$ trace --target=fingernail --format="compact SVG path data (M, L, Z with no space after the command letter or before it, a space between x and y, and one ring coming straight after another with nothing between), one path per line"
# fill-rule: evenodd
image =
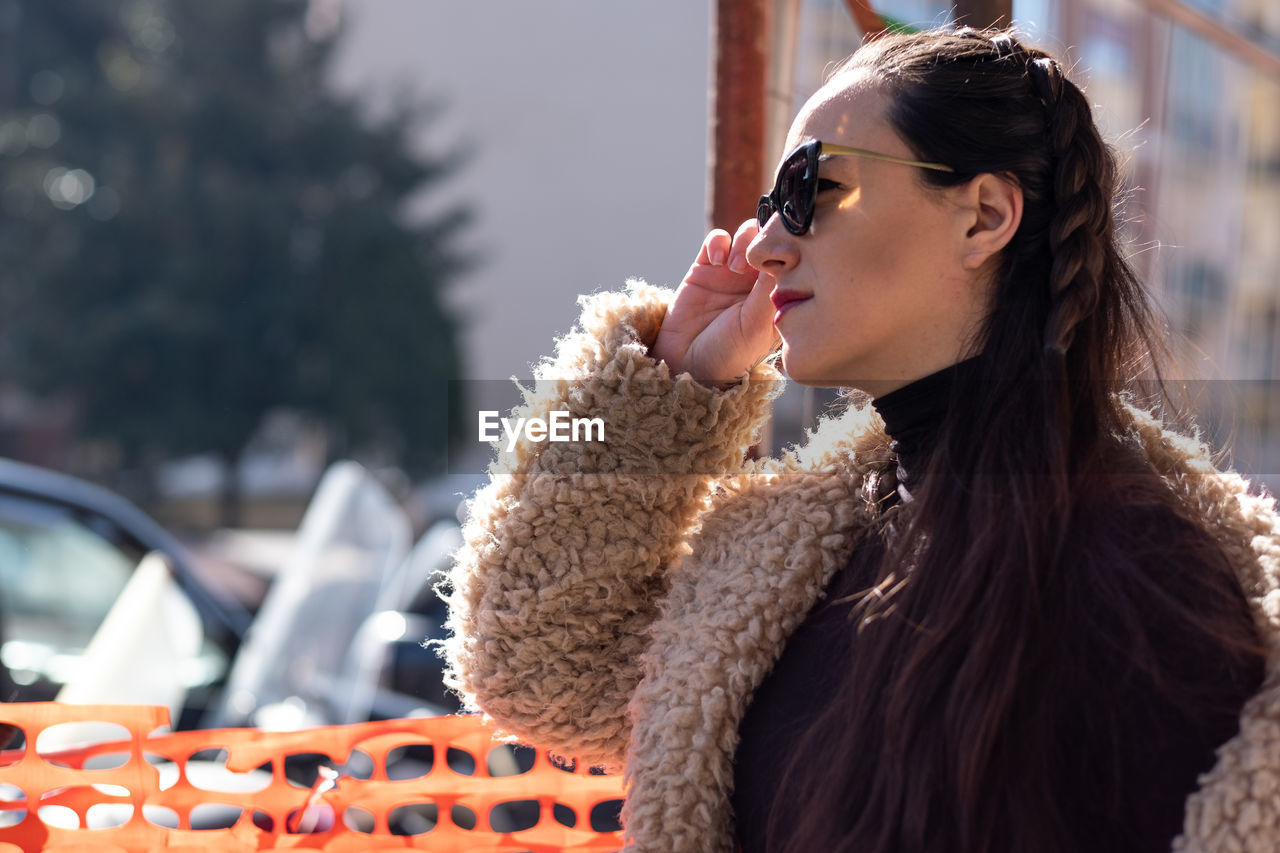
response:
M729 263L729 267L731 271L741 274L746 272L749 265L747 263L744 254L739 253L735 255Z
M726 261L727 250L721 249L715 249L710 256L710 260L713 265L724 265Z

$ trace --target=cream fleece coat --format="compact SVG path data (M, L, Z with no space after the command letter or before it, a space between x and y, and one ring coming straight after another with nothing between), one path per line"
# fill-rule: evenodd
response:
M464 539L446 588L451 608L446 652L449 684L517 739L592 763L625 768L627 788L623 817L628 852L733 851L730 798L739 724L751 695L877 513L876 500L893 481L895 462L878 416L869 406L824 423L801 451L761 463L742 463L781 379L772 367L759 365L728 391L712 391L646 356L671 297L669 292L631 281L626 292L584 296L580 327L559 341L556 356L540 365L521 416L568 409L573 416L605 419L604 443L525 443L493 465L491 483L472 498ZM1269 651L1265 686L1243 709L1240 734L1220 748L1216 765L1188 801L1184 829L1174 851L1280 851L1280 523L1272 497L1252 495L1241 476L1216 471L1203 444L1165 430L1147 414L1129 406L1133 427L1156 471L1204 518L1235 567Z

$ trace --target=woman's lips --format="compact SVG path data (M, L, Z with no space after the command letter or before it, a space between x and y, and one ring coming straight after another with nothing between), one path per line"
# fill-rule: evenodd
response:
M812 294L789 290L775 289L769 297L777 310L773 321L775 325L787 311L799 304L812 298Z

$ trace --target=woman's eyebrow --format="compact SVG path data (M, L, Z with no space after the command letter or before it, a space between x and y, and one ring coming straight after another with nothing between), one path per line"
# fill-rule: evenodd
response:
M821 155L817 162L820 176L827 176L835 164L839 163L840 160L855 160L859 158L851 157L842 157L839 155ZM856 168L849 168L845 169L838 169L835 171L847 174L857 174Z

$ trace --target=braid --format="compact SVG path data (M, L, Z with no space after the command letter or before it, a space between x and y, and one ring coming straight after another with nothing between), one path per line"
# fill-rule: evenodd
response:
M1048 216L1047 227L1050 305L1041 345L1046 354L1064 356L1074 341L1080 323L1098 309L1107 271L1106 260L1114 238L1111 199L1117 173L1113 157L1094 126L1090 107L1082 92L1063 73L1058 63L1046 52L1024 44L1010 31L959 28L954 35L971 47L963 51L968 62L993 63L1015 87L1026 87L1028 78L1033 90L1021 96L1028 105L1039 103L1043 111L1049 144L1041 149L1047 168L1041 201ZM1031 188L1023 181L1024 193Z
M1115 179L1115 162L1094 126L1089 106L1082 92L1063 76L1056 61L1042 54L1028 64L1028 72L1045 107L1052 158L1053 213L1049 227L1049 246L1052 259L1049 282L1052 304L1044 332L1045 349L1065 353L1072 343L1079 323L1097 308L1103 283L1104 263L1113 235L1111 197Z

